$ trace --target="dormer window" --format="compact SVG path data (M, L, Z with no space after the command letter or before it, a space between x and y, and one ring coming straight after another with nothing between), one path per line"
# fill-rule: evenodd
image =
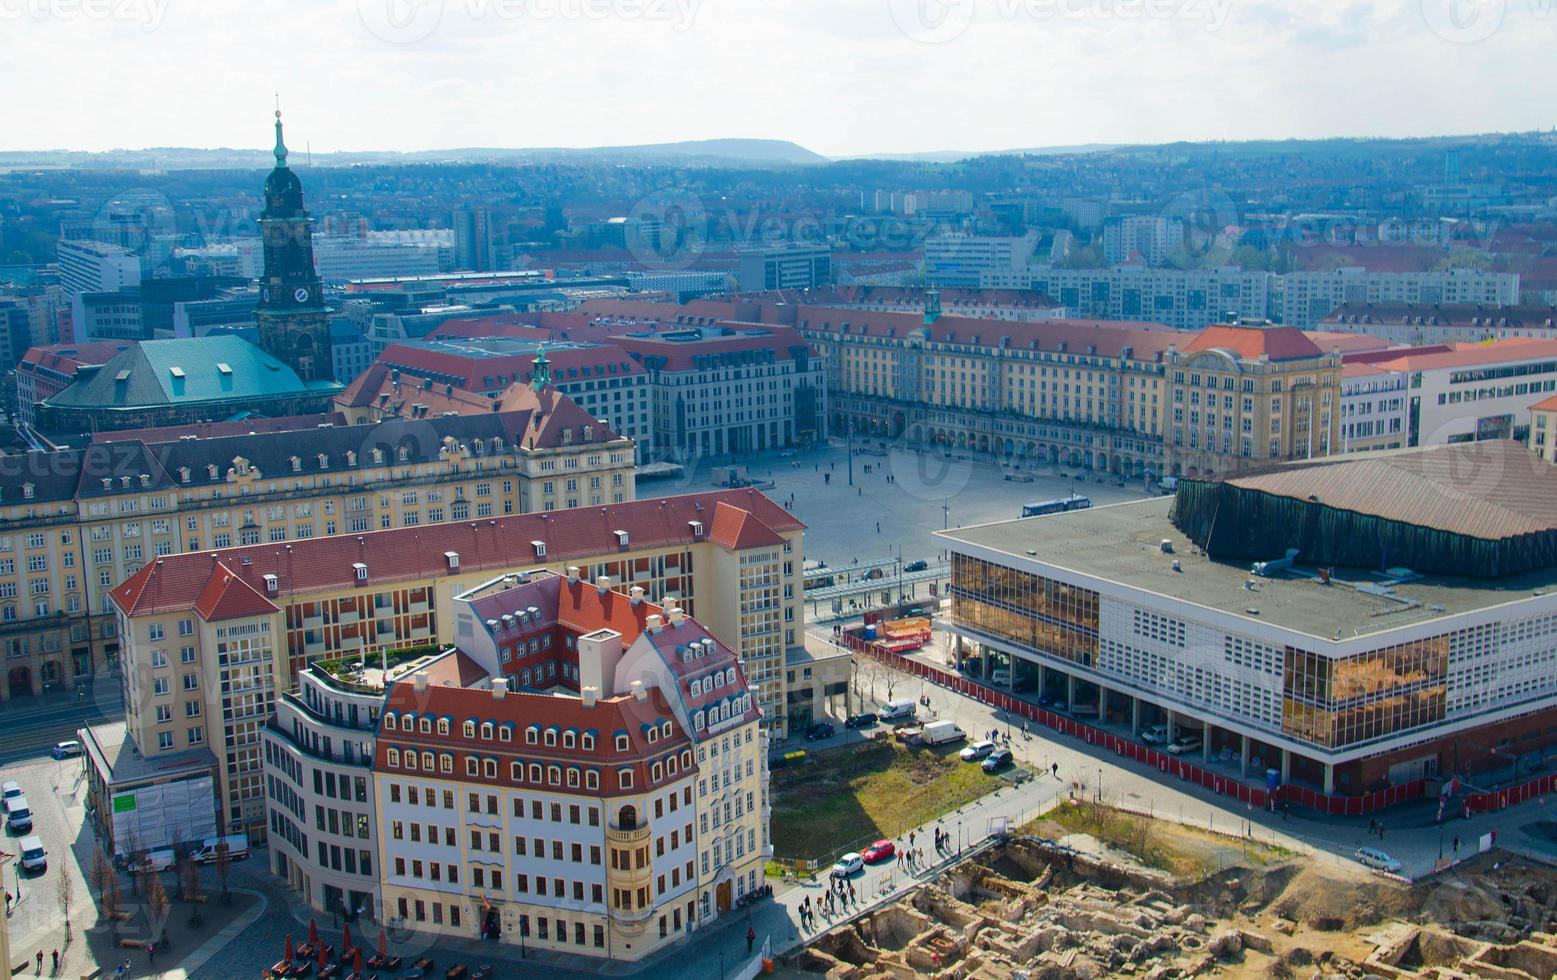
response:
M564 748L570 749L575 748L576 742L576 738L575 733L571 731L563 732L563 738L562 743Z
M625 752L629 750L629 737L624 733L618 733L615 738L615 749L619 752Z
M544 734L544 744L549 747L554 747L557 743L557 732L553 729L547 729Z
M474 721L468 720L463 723L462 730L463 738L472 739L476 737L476 726Z
M595 746L595 740L593 734L585 733L580 737L580 748L584 751L593 751Z
M492 722L486 722L481 724L480 733L480 737L484 740L492 741L494 734L494 728Z
M437 735L446 736L450 733L450 725L448 719L440 718L437 723Z
M368 568L366 564L358 562L353 564L356 581L366 581L368 577Z
M526 744L533 745L538 744L538 730L535 726L531 726L526 729L526 734L525 738Z
M290 461L292 472L300 472L302 467L302 462L301 457L294 455L290 457Z

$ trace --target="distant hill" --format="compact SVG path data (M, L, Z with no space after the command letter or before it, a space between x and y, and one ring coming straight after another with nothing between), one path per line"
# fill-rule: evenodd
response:
M467 163L603 162L716 167L788 167L826 164L830 160L790 141L734 138L624 146L581 148L457 148L408 152L388 151L345 151L310 153L299 138L289 139L292 160L318 166L452 162ZM135 150L121 149L99 152L53 150L0 152L0 171L66 167L86 169L175 170L188 169L242 169L269 168L273 159L269 149L157 147Z
M911 153L875 153L835 158L839 160L872 160L929 163L953 163L973 158L991 156L1011 156L1077 154L1109 151L1121 148L1124 144L1093 143L1087 144L981 151L960 151L948 150Z

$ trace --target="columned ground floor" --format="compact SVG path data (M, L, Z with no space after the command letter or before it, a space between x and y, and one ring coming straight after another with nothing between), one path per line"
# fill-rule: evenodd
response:
M1101 739L1126 739L1148 750L1170 776L1184 763L1255 792L1282 789L1276 798L1334 812L1369 812L1385 805L1444 792L1444 807L1462 807L1465 794L1504 786L1549 770L1557 755L1557 706L1489 718L1487 723L1402 747L1338 759L1331 753L1210 712L1193 712L1123 684L1112 684L1082 668L1025 651L1009 649L952 625L954 669L961 676L1080 723Z
M834 392L830 397L831 429L835 436L852 432L854 437L899 440L930 447L985 453L1016 465L1069 467L1131 480L1155 480L1164 474L1162 440L1155 435L1112 427L1089 419L1053 419L902 402L893 399L867 398Z

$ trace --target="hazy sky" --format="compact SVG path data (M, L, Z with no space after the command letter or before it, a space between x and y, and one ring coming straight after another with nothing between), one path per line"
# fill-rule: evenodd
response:
M735 136L784 138L829 155L940 149L990 149L1083 143L1360 135L1420 135L1542 128L1557 122L1549 94L1557 81L1557 0L722 0L0 0L0 77L6 82L0 149L268 145L272 91L280 90L291 145L317 150L494 146L585 146Z

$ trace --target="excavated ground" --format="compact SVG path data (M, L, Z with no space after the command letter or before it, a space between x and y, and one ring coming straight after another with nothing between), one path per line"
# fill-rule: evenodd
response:
M1557 968L1557 871L1497 853L1478 857L1430 881L1408 886L1380 876L1352 873L1298 859L1254 868L1232 867L1189 881L1141 867L1126 867L1032 838L1022 837L954 866L893 904L835 928L792 957L783 970L792 977L826 976L829 980L906 980L911 977L1064 980L1125 976L1154 980L1213 975L1234 978L1489 978L1493 980L1551 980Z

